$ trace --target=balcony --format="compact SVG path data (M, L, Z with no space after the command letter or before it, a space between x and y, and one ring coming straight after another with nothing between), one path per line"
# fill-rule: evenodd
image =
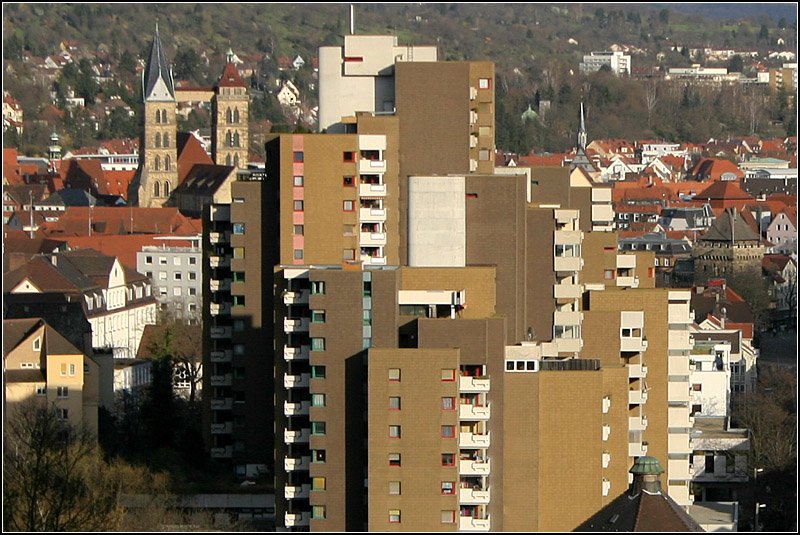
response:
M640 353L647 350L648 344L646 340L641 337L621 337L620 340L620 352L627 352Z
M593 222L613 222L615 218L615 215L612 204L596 204L591 206L591 214Z
M297 458L289 457L285 457L284 465L285 471L289 472L294 471L308 471L310 464L310 457L305 456Z
M561 353L573 353L581 351L583 347L583 342L582 338L558 338L553 341L557 351L556 356Z
M459 474L464 476L475 475L482 476L490 474L491 469L490 464L490 459L484 460L459 460Z
M468 488L459 488L459 504L475 504L484 505L490 503L490 494L489 490L479 490Z
M554 271L563 273L566 272L571 273L580 271L583 266L583 259L579 257L554 257Z
M635 276L618 276L616 279L616 284L618 287L639 288L639 277Z
M291 361L295 360L300 361L305 361L309 360L310 346L305 345L298 347L284 347L284 359L287 361Z
M490 518L488 517L484 519L465 516L459 516L459 531L463 531L486 532L490 531Z
M301 305L299 304L307 305L309 302L309 291L305 290L289 291L288 290L283 293L283 300L284 304L289 305Z
M618 254L616 261L616 268L621 269L635 269L636 265L636 256L633 254Z
M386 245L387 241L387 233L361 232L359 239L359 244L362 246L381 246Z
M309 318L284 318L284 332L288 333L297 332L308 332L309 328Z
M678 401L687 402L691 400L690 386L688 382L684 381L670 381L668 384L668 400L671 402L676 402Z
M215 350L210 352L210 362L215 363L228 363L232 362L232 350Z
M361 262L365 265L387 265L387 260L385 256L379 256L361 255L360 258Z
M688 406L670 406L668 409L668 428L682 428L687 429L693 427L693 422L691 418Z
M647 366L643 364L627 364L628 372L628 378L643 378L647 376Z
M566 326L577 326L581 324L583 318L581 312L563 311L555 311L553 317L553 321L555 325Z
M233 449L232 446L228 446L224 447L218 447L210 449L210 456L213 458L232 458Z
M210 314L213 316L226 315L230 315L231 311L231 303L224 302L222 303L215 303L211 302L210 305Z
M209 208L209 217L210 221L222 221L226 222L230 221L230 204L212 204Z
M209 232L209 240L212 245L222 244L230 242L230 234L227 230L223 232Z
M310 402L306 401L301 402L292 403L290 402L284 402L284 414L287 416L292 416L309 415Z
M305 484L303 485L288 485L284 487L284 495L286 499L299 499L308 498L310 494L310 485Z
M387 193L387 188L385 184L367 184L363 183L359 185L359 197L385 197Z
M217 387L226 386L232 386L232 374L226 374L224 375L212 375L210 378L210 382L211 386Z
M635 416L633 417L629 417L629 431L642 431L646 430L647 426L647 416Z
M669 480L689 480L693 477L690 471L690 467L688 458L684 459L669 459L668 462Z
M465 393L472 393L489 392L490 388L490 379L486 376L481 377L469 376L459 376L459 391Z
M583 233L581 231L559 230L554 231L554 245L580 245L582 241L583 237Z
M669 375L680 376L688 376L691 372L689 357L686 355L669 356Z
M210 255L209 258L209 265L211 268L215 268L230 267L230 258L225 256L217 255Z
M647 399L647 393L640 390L629 390L629 404L640 405L646 403Z
M233 406L233 398L219 398L217 399L212 399L210 402L210 406L211 410L232 410Z
M583 291L583 285L575 284L556 284L554 287L554 297L559 300L567 300L569 301L581 298Z
M365 174L386 173L386 160L379 160L359 159L359 174Z
M668 324L691 324L693 321L691 314L690 308L688 303L676 304L669 303L668 306Z
M459 433L459 447L464 448L471 448L484 449L490 447L490 433L482 434L478 434L466 432L466 433Z
M230 339L232 334L232 326L212 326L209 330L210 337L213 339Z
M307 373L299 375L292 375L286 374L284 377L284 388L308 388L309 384L310 375Z
M670 454L691 454L693 449L690 444L690 439L688 431L687 433L668 433L668 450Z
M220 279L222 280L215 279L211 279L209 283L209 287L212 292L230 292L231 286L231 279Z
M490 417L490 406L477 406L469 404L461 404L459 407L459 420L488 420Z
M293 430L286 429L284 432L284 441L286 444L307 443L309 442L310 433L310 429Z
M628 457L639 457L647 455L647 449L648 451L647 445L641 442L637 442L633 443L628 443Z
M284 521L285 527L289 528L294 527L300 527L309 526L309 514L304 512L305 513L292 513L286 512L284 516Z
M693 341L690 336L690 332L687 330L674 330L670 329L668 335L669 349L674 350L691 350L694 345Z
M574 226L577 222L580 213L578 210L562 209L555 209L554 212L554 216L558 225Z
M232 433L233 427L232 422L225 422L223 423L214 423L210 424L210 430L211 434L228 434Z
M363 222L385 222L387 218L386 214L386 210L382 208L359 208L359 220Z

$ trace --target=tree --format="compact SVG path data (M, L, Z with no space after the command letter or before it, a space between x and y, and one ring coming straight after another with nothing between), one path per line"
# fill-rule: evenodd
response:
M742 57L737 54L730 58L728 64L728 68L727 66L729 72L737 72L741 73L744 68L744 63Z
M655 81L647 81L644 86L645 91L644 98L644 102L647 109L648 116L648 120L647 125L649 130L651 127L651 121L652 113L657 103L657 85Z
M773 305L768 281L762 275L762 271L760 266L752 266L748 268L736 270L726 277L726 285L732 289L748 303L753 317L754 331L762 331L766 326L770 309Z
M658 18L661 23L665 25L669 24L669 14L670 14L668 9L662 9L659 13Z
M762 24L758 35L758 40L761 41L761 40L769 42L769 32L768 28L766 24Z
M193 48L185 47L181 47L175 55L174 66L174 76L176 80L187 80L197 82L202 80L200 68L200 57Z

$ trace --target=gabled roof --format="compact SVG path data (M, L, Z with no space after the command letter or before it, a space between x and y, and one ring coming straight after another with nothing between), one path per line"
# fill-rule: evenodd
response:
M8 291L27 279L39 290L45 292L56 292L73 293L97 287L89 279L79 273L63 272L55 267L48 259L42 256L36 256L24 265L4 275L3 287Z
M89 228L88 221L92 222L92 234L126 234L130 233L145 234L166 234L171 233L183 235L195 234L198 230L198 225L179 213L178 209L174 207L153 208L135 207L68 207L58 221L45 224L43 230L46 236L56 238L64 236L84 236L89 234Z
M177 161L178 171L178 179L180 184L184 180L194 165L199 164L204 164L213 165L214 163L203 147L200 141L193 134L189 133L179 132L177 135L177 145L178 157Z
M143 78L143 94L145 99L166 100L175 100L175 92L172 74L167 61L166 55L163 49L157 24L156 26L155 35L151 46L146 69Z
M695 180L701 181L712 180L716 181L721 179L723 175L730 174L738 179L744 178L745 173L737 166L728 160L717 158L701 158L689 172L688 175Z
M194 164L187 175L175 190L172 195L177 195L189 193L197 195L202 194L213 195L225 182L231 175L235 171L235 167L210 164Z
M3 320L3 355L6 356L17 347L35 331L41 328L44 322L39 318L26 318L22 319L17 319Z
M59 239L58 244L65 244L71 249L93 249L107 255L116 257L122 265L133 270L137 269L137 254L146 246L156 246L163 245L164 241L157 238L172 235L138 234L96 235L89 236L72 236ZM189 247L193 244L188 240L170 240L170 245L182 247Z
M242 81L238 71L233 63L227 63L224 68L221 76L217 83L217 87L246 87L246 84Z
M696 195L694 198L698 200L742 200L753 201L756 199L753 196L747 193L734 181L716 181Z
M95 206L97 203L97 199L89 193L81 189L71 188L63 188L37 204L48 206Z

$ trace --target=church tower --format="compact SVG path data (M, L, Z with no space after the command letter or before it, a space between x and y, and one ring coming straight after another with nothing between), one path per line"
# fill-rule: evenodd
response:
M177 104L173 79L161 41L157 25L147 64L143 73L142 84L144 104L144 127L140 144L139 167L135 181L135 190L130 201L141 207L163 207L178 184L177 147L177 123L176 116Z
M246 168L248 160L249 137L248 132L249 110L249 99L247 87L242 80L234 64L233 52L229 50L227 56L227 61L222 74L215 87L215 93L213 101L212 158L217 165L233 166L239 168Z

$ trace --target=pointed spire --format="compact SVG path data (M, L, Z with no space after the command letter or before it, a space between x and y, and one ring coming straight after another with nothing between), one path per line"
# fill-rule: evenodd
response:
M587 143L587 138L585 126L584 115L584 111L583 104L581 101L580 108L580 126L577 137L578 147L579 150L585 151Z
M143 73L143 96L145 100L166 101L175 101L175 96L174 85L171 71L169 67L165 53L163 49L158 28L158 23L156 22L155 34L148 59L147 65Z

